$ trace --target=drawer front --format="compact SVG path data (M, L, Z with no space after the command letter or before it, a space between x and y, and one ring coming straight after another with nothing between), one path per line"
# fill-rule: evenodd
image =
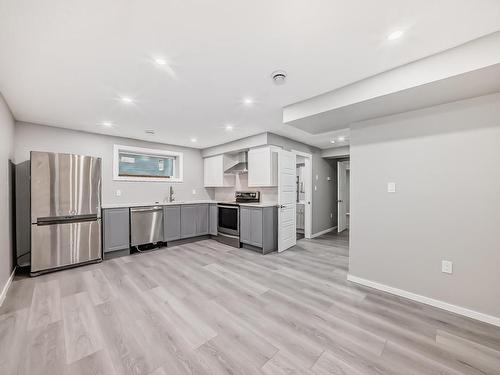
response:
M85 262L93 260L101 259L101 223L99 219L94 221L78 222L60 224L42 225L32 225L32 242L31 265L31 271L36 272L52 268L61 267Z

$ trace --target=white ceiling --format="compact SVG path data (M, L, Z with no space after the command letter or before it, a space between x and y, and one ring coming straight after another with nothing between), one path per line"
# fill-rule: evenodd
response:
M54 0L0 0L0 89L18 120L168 143L204 148L265 131L270 131L323 148L331 147L330 139L339 133L313 135L282 123L282 107L466 42L500 29L500 0L436 0L432 1L398 0L333 0L327 1L307 0L205 1L169 0L130 1L108 0L68 1ZM270 73L280 68L288 72L287 84L279 87L271 82ZM403 38L389 42L385 36L397 29L407 30ZM120 95L135 98L134 104L120 103ZM154 58L165 58L170 64L162 67L154 63ZM252 106L245 106L241 100L250 96L257 102ZM106 120L116 124L110 130L99 123ZM230 122L235 130L227 132L223 127ZM155 129L156 135L145 134L145 129ZM199 142L189 142L195 136Z

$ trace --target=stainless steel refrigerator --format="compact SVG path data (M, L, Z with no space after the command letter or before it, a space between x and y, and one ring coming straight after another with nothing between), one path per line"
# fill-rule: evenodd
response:
M48 271L101 260L102 256L101 243L101 158L78 155L41 152L31 152L31 274L36 275Z

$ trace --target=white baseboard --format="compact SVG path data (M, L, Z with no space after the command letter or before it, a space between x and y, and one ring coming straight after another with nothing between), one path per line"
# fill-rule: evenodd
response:
M333 231L337 229L337 226L335 226L330 228L329 228L325 230L315 233L311 235L311 238L314 238L322 235Z
M9 288L12 282L16 269L15 267L11 274L4 286L2 291L0 295L0 305L1 307L3 303L7 294Z
M419 302L464 316L500 327L500 318L489 315L441 301L420 295L407 291L369 280L348 274L347 279L352 282L366 286L389 293Z

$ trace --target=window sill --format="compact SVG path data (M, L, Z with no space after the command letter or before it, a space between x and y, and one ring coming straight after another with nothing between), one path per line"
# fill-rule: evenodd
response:
M115 181L119 181L138 182L154 182L175 183L182 183L184 179L176 178L166 179L166 178L144 177L121 176L116 176L112 179Z

